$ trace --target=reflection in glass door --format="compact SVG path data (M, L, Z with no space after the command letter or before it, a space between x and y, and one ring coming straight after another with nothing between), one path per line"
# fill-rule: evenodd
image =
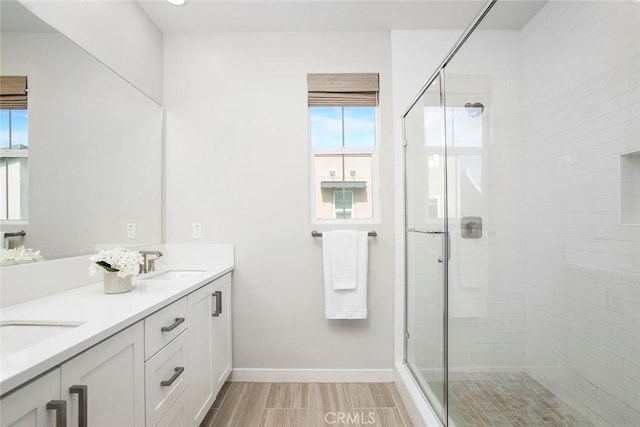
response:
M405 230L406 320L406 363L443 423L447 418L447 320L446 265L448 261L443 255L447 243L445 234L447 217L445 177L447 165L444 161L444 116L440 87L439 75L418 101L416 105L405 118L405 207L406 219Z

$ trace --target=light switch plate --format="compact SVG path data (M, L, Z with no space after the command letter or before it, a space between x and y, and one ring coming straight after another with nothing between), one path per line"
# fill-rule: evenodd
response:
M202 228L200 223L192 223L192 238L197 239L203 238L202 237Z
M136 237L136 224L134 223L130 223L128 224L127 225L127 231L126 231L128 240L129 239L135 239Z

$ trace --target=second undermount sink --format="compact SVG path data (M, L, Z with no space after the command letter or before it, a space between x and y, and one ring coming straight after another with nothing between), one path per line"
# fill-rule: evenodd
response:
M56 336L72 330L77 327L83 324L82 322L60 322L38 321L2 321L0 324L0 359L18 352L51 339Z
M187 280L196 277L205 273L205 270L170 270L148 278L148 280Z

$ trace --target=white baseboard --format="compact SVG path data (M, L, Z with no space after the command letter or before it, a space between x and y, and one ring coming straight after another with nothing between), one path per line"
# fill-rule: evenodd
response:
M393 382L397 379L393 369L241 369L234 368L229 381L236 382Z

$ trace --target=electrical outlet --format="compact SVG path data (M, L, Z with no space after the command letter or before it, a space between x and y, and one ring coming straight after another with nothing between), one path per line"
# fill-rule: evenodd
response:
M134 223L131 223L127 224L127 238L130 239L135 239L136 237L136 226Z
M202 228L200 223L192 223L192 238L197 239L203 238L202 237Z

